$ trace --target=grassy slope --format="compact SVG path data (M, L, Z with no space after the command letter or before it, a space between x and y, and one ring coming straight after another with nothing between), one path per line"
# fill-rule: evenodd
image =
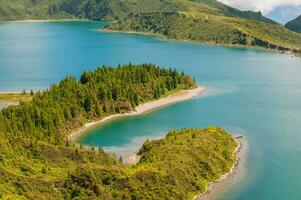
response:
M287 28L293 31L300 32L301 34L301 14L300 16L289 22L285 25Z
M273 21L263 17L260 13L248 12L243 12L212 0L132 0L125 0L121 1L117 0L38 0L34 1L28 0L17 0L13 2L9 0L0 0L0 20L35 19L71 18L86 18L94 20L111 20L125 17L132 13L160 12L183 11L187 11L208 12L214 14L239 17L243 18L261 20L271 22Z
M5 21L11 20L34 19L54 19L77 18L83 18L93 20L112 20L125 17L132 13L156 11L182 10L183 6L172 0L166 0L162 1L158 0L153 1L149 0L126 0L122 1L116 0L50 0L38 0L34 2L30 0L19 0L12 2L9 0L0 0L0 20Z
M74 15L67 12L62 9L55 11L55 5L59 5L60 4L58 0L54 0L50 1L42 0L33 1L27 0L18 0L14 1L6 0L0 0L0 21L22 20L25 19L56 19L75 18L75 16ZM61 2L67 2L67 0L63 1Z
M0 20L35 19L52 19L81 18L95 20L122 20L110 27L110 29L124 31L139 31L163 35L169 38L177 39L192 40L221 44L241 45L254 46L281 50L290 50L296 53L300 53L301 45L301 35L288 30L283 26L272 21L264 17L258 12L244 12L228 6L214 0L126 0L122 1L116 0L39 0L35 1L27 0L17 0L15 3L8 0L0 0ZM165 17L171 12L175 13L173 16ZM160 29L164 26L163 31Z
M71 199L76 198L85 199L191 199L194 195L204 192L208 182L216 180L219 176L229 171L236 159L233 153L237 145L233 138L221 129L213 127L205 129L184 129L176 131L170 131L165 139L145 142L139 153L142 160L135 166L127 167L111 156L106 155L102 151L98 152L70 147L53 146L48 144L35 141L30 141L20 138L10 139L0 133L0 172L1 176L0 183L0 197L4 199Z
M164 36L171 39L188 40L220 44L240 45L253 46L282 50L289 50L296 51L301 49L301 35L293 32L287 29L281 25L269 22L254 20L249 20L241 18L225 16L214 14L195 12L167 12L163 13L150 13L131 15L124 19L118 21L106 28L112 30L145 32Z

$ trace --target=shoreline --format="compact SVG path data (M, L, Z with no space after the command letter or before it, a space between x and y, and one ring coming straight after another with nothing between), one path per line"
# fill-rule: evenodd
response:
M28 102L32 100L33 96L29 93L17 92L0 92L0 104L13 105L17 105L21 102L20 101L24 102Z
M292 49L287 51L275 49L261 47L259 46L248 46L244 45L226 44L220 43L220 44L212 42L205 42L194 40L177 39L169 38L161 34L152 33L148 32L130 31L114 30L107 29L103 27L103 28L98 29L102 32L122 33L127 34L133 34L151 36L160 38L165 40L179 42L189 42L197 44L203 44L211 46L228 47L236 48L260 50L268 52L277 53L290 56L292 57L301 58L300 49L298 52L294 52L294 49ZM81 21L86 22L84 21L97 22L105 22L105 20L101 21L95 21L87 19L69 18L71 19L31 19L19 20L5 21L2 23L33 23L54 22L64 22Z
M99 120L90 122L87 123L77 130L70 134L67 138L67 140L72 141L74 142L78 137L90 129L93 128L110 121L124 117L136 116L144 114L160 108L166 106L177 103L194 98L200 94L205 90L205 86L198 86L197 88L188 90L181 90L175 93L161 99L144 103L139 105L132 111L127 113L110 115Z
M141 157L138 154L139 150L143 147L142 146L136 151L134 151L136 152L132 154L125 157L124 158L123 164L128 165L126 166L131 166L135 165L139 162ZM152 139L149 141L152 141L164 139L166 138L166 135L162 136L160 136Z
M194 200L209 200L216 199L217 196L224 193L219 193L224 190L226 189L224 188L229 186L229 182L233 181L241 176L242 168L243 163L245 159L246 144L244 136L240 135L236 135L238 136L232 136L235 140L237 144L238 145L233 153L235 155L236 159L236 160L230 171L226 173L221 175L216 181L212 182L209 183L204 193L199 194L194 197ZM123 163L128 166L133 166L137 164L140 160L140 156L138 156L136 151L135 153L125 158ZM161 138L157 138L160 139L165 138L163 137Z
M192 43L197 44L221 47L228 47L237 48L248 49L261 50L266 52L277 53L291 56L299 58L301 58L301 55L297 53L294 53L293 50L287 51L283 51L275 49L266 48L258 46L234 45L236 44L226 44L220 43L220 44L212 42L205 42L194 40L177 39L169 38L161 34L152 33L148 32L132 31L112 30L105 28L101 28L100 31L103 32L120 33L138 35L142 35L155 37L163 39L168 41L183 42L188 42Z
M241 176L241 173L243 173L243 165L245 161L245 156L246 146L245 137L241 135L237 135L239 136L231 136L234 138L238 145L233 153L234 153L236 157L236 161L230 170L230 171L225 174L221 175L218 180L209 183L206 189L206 191L196 196L195 196L194 200L203 200L214 199L219 195L224 193L219 193L222 191L228 186L230 181L232 185L234 180L240 177L237 176Z
M0 94L4 94L2 95L9 94L20 94L23 92L17 91L13 92L15 91L10 91L4 92L6 91L1 92L0 90Z
M69 19L30 19L18 20L6 21L3 23L35 23L52 22L64 22L81 21L90 21L92 20L84 19L71 18Z

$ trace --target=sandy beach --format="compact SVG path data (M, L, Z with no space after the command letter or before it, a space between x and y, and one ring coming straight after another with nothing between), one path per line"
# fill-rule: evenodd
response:
M124 160L124 164L129 165L129 166L137 164L140 160L140 157L136 154L138 153L134 153L134 154Z
M0 94L21 94L22 92L17 91L13 92L15 91L2 92L0 90Z
M236 156L237 160L236 162L230 170L229 172L223 175L216 181L209 184L205 192L195 197L195 200L213 200L217 198L222 196L223 194L229 187L230 186L234 184L241 178L245 175L246 171L244 170L245 166L245 156L247 148L247 144L244 137L242 136L233 136L236 141L238 145L234 153Z
M139 151L136 151L136 152L128 156L125 156L123 162L125 164L129 166L131 166L137 164L140 160L140 156L138 154ZM163 139L165 139L166 135L162 136L156 137L150 140L151 141Z
M193 98L197 96L205 90L205 86L199 86L199 87L189 90L182 90L173 94L158 100L153 101L141 104L140 105L136 107L134 111L122 114L114 114L97 121L90 122L86 124L78 130L74 132L68 136L68 140L72 141L76 139L79 135L83 133L89 129L109 121L123 117L140 115L143 114L150 112L161 107L176 103L187 100Z

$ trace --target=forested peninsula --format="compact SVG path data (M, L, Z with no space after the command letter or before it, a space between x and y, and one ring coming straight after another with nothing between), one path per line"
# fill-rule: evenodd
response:
M127 166L119 159L107 154L100 148L93 148L87 149L79 146L75 146L66 140L68 134L88 121L102 118L111 114L128 112L134 109L139 104L161 98L180 90L195 88L196 84L193 78L183 73L170 68L166 69L150 64L133 65L129 64L114 68L106 66L98 68L94 71L85 71L78 80L74 77L67 77L58 84L53 84L48 90L33 94L32 100L5 108L0 113L0 198L9 199L62 199L190 199L205 191L209 183L215 181L222 175L230 171L237 160L234 153L238 145L232 137L222 129L215 127L204 129L191 129L171 130L163 140L146 141L138 153L140 160L135 166Z
M178 72L174 69L164 69L151 64L134 65L128 64L116 68L105 66L99 68L94 71L87 71L82 74L79 80L71 76L64 79L58 84L53 84L47 91L35 93L30 102L21 102L19 106L11 106L2 110L0 114L0 132L4 132L13 137L18 137L42 140L54 144L63 144L67 136L74 130L80 127L86 122L100 119L112 114L129 112L142 103L154 100L173 93L182 89L191 89L196 87L196 83L192 77Z

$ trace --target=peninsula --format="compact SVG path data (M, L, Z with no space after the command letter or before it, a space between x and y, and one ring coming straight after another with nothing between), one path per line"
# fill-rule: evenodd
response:
M68 136L68 140L73 142L75 138L89 129L102 124L109 121L120 118L124 117L128 117L132 116L141 115L152 111L168 105L173 104L193 98L197 96L202 93L205 89L205 87L203 86L198 86L198 87L194 89L184 90L180 90L172 94L157 100L152 101L138 105L134 110L124 113L120 114L116 114L110 115L101 119L97 121L94 121L87 123L78 130Z
M128 166L113 156L105 153L101 148L93 148L89 149L73 146L68 139L69 134L87 122L92 121L112 119L116 116L123 116L141 114L162 106L192 98L204 90L204 87L197 87L196 83L192 77L174 69L168 68L161 68L152 64L145 64L137 65L129 64L113 68L106 66L98 68L94 71L85 71L78 80L74 77L67 77L58 84L53 84L50 89L32 94L32 100L4 108L0 113L0 171L1 175L0 186L0 196L7 199L30 198L67 199L150 199L164 199L168 196L173 199L191 199L195 196L206 191L208 184L217 180L222 176L230 172L237 160L235 153L238 147L238 142L223 129L216 127L211 127L204 129L191 128L189 129L171 130L164 139L145 142L138 154L141 159L136 165Z
M179 100L184 97L172 97L153 103L143 104L151 101L158 100L176 93L182 90L189 90L197 88L196 83L193 78L187 75L183 72L179 72L174 69L168 68L160 68L152 64L147 64L135 65L131 64L116 67L116 68L105 66L99 68L94 71L87 71L82 74L79 81L74 77L67 77L58 84L53 84L50 89L42 92L36 92L33 96L31 101L27 102L23 102L18 106L11 106L2 110L0 114L0 120L6 122L0 125L0 131L12 134L18 136L28 137L29 139L36 138L55 144L64 144L68 135L83 126L88 122L101 120L111 116L128 113L137 109L142 111L171 102ZM200 88L190 92L193 94L200 91Z

